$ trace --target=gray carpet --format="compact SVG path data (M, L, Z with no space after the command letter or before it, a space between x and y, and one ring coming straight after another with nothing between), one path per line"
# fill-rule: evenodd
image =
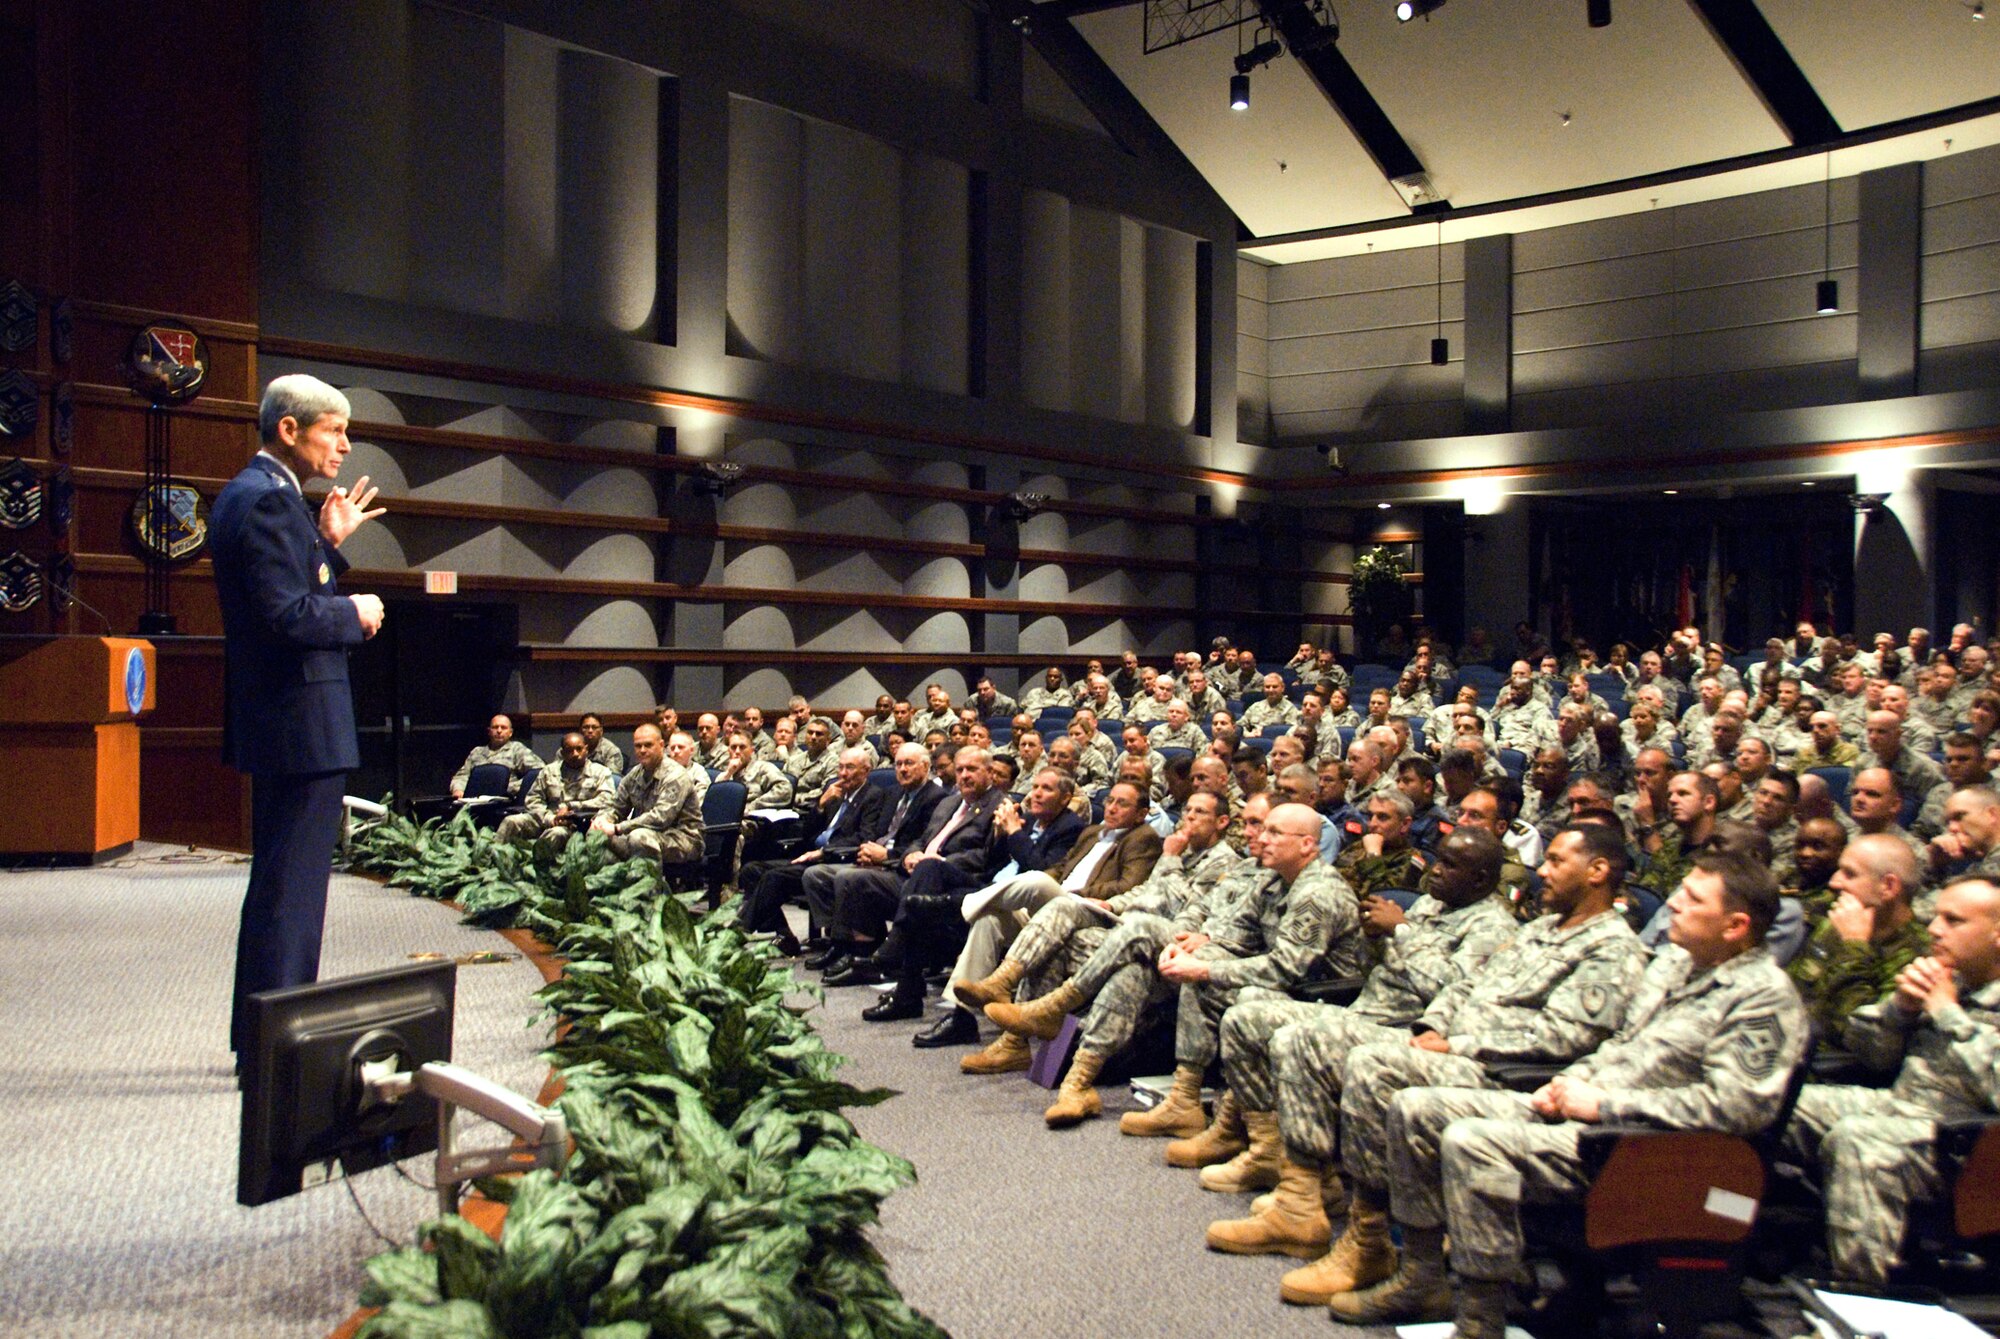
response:
M15 1113L13 1146L0 1163L0 1332L12 1338L135 1334L319 1339L353 1310L364 1259L382 1249L339 1183L252 1210L234 1203L239 1107L226 1036L237 915L247 870L236 858L208 853L197 862L174 863L177 848L141 844L133 859L95 870L0 874L0 937L11 961L0 983L0 1013L10 1025L0 1084ZM404 963L412 951L512 950L497 934L463 928L452 910L355 878L334 876L322 972L327 978ZM527 961L459 969L454 1059L531 1096L547 1074L536 1056L546 1031L527 1027L540 974ZM354 1188L376 1224L401 1241L435 1209L434 1196L384 1168L355 1179ZM428 1159L415 1159L409 1170L428 1183Z
M1247 1214L1250 1197L1205 1192L1190 1172L1166 1167L1160 1140L1124 1137L1116 1128L1116 1114L1133 1108L1127 1088L1105 1087L1107 1117L1067 1131L1048 1131L1040 1115L1053 1096L1020 1074L985 1078L962 1076L956 1062L969 1048L917 1051L909 1042L919 1023L870 1024L858 1018L876 991L850 987L828 992L828 1004L812 1016L830 1046L854 1060L842 1076L862 1086L893 1086L903 1095L855 1117L866 1137L914 1161L920 1182L889 1199L876 1237L905 1296L960 1339L1087 1339L1124 1333L1192 1336L1387 1336L1394 1331L1335 1326L1324 1309L1287 1306L1278 1300L1278 1279L1299 1262L1286 1257L1234 1257L1206 1251L1202 1235L1211 1219Z

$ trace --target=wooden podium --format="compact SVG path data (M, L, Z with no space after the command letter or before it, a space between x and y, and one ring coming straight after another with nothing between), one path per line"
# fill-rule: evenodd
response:
M140 744L137 717L155 706L155 652L151 642L133 638L62 636L19 643L0 642L0 757L8 775L7 802L0 805L0 862L19 863L24 859L86 865L125 853L139 836Z

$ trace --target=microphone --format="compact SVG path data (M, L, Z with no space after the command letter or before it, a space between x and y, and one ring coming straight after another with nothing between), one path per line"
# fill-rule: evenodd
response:
M66 584L59 581L51 568L44 568L44 575L50 586L72 602L96 617L102 626L104 636L115 636L109 618L77 594L73 582Z

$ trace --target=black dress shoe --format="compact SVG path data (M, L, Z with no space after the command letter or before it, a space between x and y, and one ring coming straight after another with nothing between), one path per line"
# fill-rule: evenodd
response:
M861 959L849 959L844 963L829 970L822 979L822 986L834 988L880 984L884 979L882 973Z
M921 991L909 994L900 989L895 993L887 996L862 1011L863 1020L874 1022L901 1021L922 1017L924 1009L924 999Z
M804 960L803 965L810 970L821 971L828 969L847 957L847 946L843 944L830 944Z
M914 1035L912 1045L923 1050L951 1046L976 1044L979 1039L979 1031L975 1017L963 1008L953 1007L933 1024Z
M801 956L803 949L795 937L788 934L774 938L774 943L779 956L790 958L796 958Z

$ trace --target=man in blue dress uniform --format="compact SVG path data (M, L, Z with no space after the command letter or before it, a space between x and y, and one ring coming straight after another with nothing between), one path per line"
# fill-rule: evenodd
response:
M336 486L316 510L301 492L305 478L335 478L348 451L349 401L339 390L309 375L287 375L271 382L258 411L262 448L218 496L210 517L212 554L225 637L225 760L252 778L252 864L240 924L230 1043L239 1054L247 1044L245 1000L254 993L316 980L331 859L340 828L345 774L359 762L346 651L380 630L384 609L377 595L340 595L336 578L347 566L337 547L365 521L382 514L364 476L351 491Z

